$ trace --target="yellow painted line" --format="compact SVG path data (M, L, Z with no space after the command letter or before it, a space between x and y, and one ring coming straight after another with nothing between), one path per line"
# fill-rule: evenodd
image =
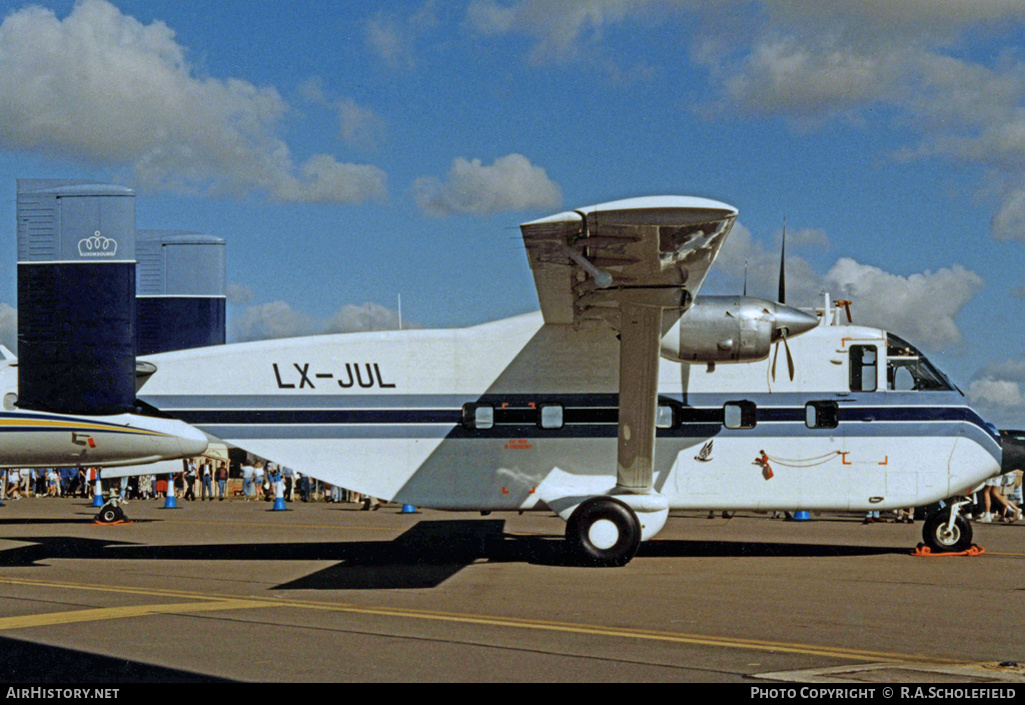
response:
M209 602L198 602L142 605L107 608L85 609L60 612L0 618L0 631L25 628L39 627L145 616L157 614L174 614L192 612L214 611L265 607L267 602L241 599L236 600L217 600Z
M30 579L0 578L0 584L25 585L40 587L138 594L166 597L189 597L198 600L210 610L252 607L292 607L373 616L467 624L528 630L643 640L725 648L733 648L775 653L813 655L855 661L927 664L936 665L971 665L968 661L930 656L786 642L770 641L632 628L624 628L578 623L558 622L524 618L504 617L392 607L373 607L350 604L288 599L237 598L232 596L116 586L50 582ZM173 612L173 609L162 610L163 605L152 605L156 612Z

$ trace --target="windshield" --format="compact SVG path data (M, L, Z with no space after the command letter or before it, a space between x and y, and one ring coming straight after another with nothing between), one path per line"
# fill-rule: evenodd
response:
M947 391L955 388L944 374L930 363L926 357L911 344L892 334L887 335L887 386L888 390L907 391Z

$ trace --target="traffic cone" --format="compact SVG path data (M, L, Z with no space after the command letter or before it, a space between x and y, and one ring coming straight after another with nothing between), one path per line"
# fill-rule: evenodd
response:
M409 504L403 504L400 513L404 514L417 513L416 506Z
M806 521L810 519L810 514L807 510L795 511L792 518L796 521Z
M287 511L286 502L285 504L283 485L284 483L279 481L275 483L275 500L271 511Z
M165 503L162 509L177 509L178 507L176 502L174 486L174 480L173 475L168 475L167 490L165 497Z
M104 506L105 503L102 494L102 487L99 470L97 470L96 479L95 478L94 496L93 501L91 506L99 508Z

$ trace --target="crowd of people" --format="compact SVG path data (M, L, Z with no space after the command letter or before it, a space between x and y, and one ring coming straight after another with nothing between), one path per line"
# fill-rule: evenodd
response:
M278 495L278 485L285 500L369 503L368 509L376 509L380 502L375 498L366 498L340 487L333 487L267 461L246 459L235 474L231 472L227 461L202 457L185 460L181 472L169 474L153 474L104 479L100 468L0 469L0 500L16 500L32 497L69 497L92 498L98 476L105 496L115 492L123 500L165 499L170 495L185 501L222 501L227 498L245 501L273 501Z

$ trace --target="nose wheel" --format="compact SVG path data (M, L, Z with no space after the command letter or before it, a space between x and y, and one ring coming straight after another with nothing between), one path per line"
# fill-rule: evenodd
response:
M963 503L956 503L955 505L934 512L926 519L923 529L923 540L932 552L943 553L958 553L968 550L972 545L973 532L971 524L959 511Z
M616 567L624 565L636 554L641 541L641 525L635 512L623 502L612 497L604 496L590 498L582 503L574 510L567 523L566 538L573 555L587 565L606 567Z

